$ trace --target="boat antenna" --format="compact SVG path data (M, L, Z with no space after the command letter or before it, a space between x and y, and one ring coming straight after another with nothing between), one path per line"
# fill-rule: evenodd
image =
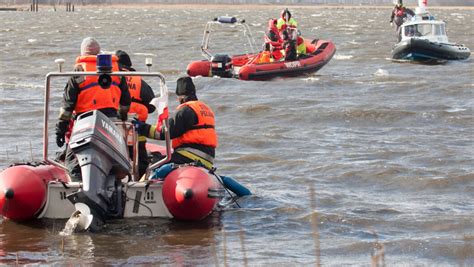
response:
M152 71L151 70L152 62L152 58L146 58L145 61L145 63L147 67L148 72Z

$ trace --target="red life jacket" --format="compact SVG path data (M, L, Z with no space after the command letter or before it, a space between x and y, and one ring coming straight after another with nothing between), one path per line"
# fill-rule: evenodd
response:
M121 91L119 87L120 81L120 77L116 76L111 76L112 80L111 86L106 89L101 88L98 82L98 76L85 76L85 79L79 83L79 88L80 90L74 112L78 114L92 110L96 110L106 108L113 108L118 110ZM80 56L76 58L76 67L81 66L84 72L96 72L96 58L95 54L90 56ZM119 70L116 56L112 56L112 70L117 71Z
M217 135L215 131L215 121L213 112L207 105L200 101L189 101L182 104L177 107L178 110L186 106L190 107L195 113L199 122L181 136L173 139L172 142L172 147L176 148L184 144L197 144L204 145L212 147L217 147Z
M141 86L142 80L140 76L127 76L125 77L128 87L132 100L130 107L129 113L134 113L138 116L138 120L145 122L147 120L148 116L148 111L147 107L143 104L141 97Z
M398 17L403 17L405 12L405 8L397 8L395 12L395 15Z

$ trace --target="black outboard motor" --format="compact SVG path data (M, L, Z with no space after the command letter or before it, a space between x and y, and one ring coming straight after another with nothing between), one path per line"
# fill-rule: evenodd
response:
M228 55L224 54L215 54L211 59L211 72L213 76L217 76L226 78L230 78L233 76L232 69L232 60Z
M131 167L128 154L127 146L121 130L116 126L112 120L99 111L95 110L80 115L76 120L69 145L74 152L80 165L82 174L82 189L68 196L68 198L80 212L92 219L82 228L86 229L97 230L104 224L105 219L113 217L123 217L124 202L121 179L130 173Z

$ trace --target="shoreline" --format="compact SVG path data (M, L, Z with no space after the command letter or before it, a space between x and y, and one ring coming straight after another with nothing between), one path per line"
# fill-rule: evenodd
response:
M385 9L385 8L389 9L393 8L393 5L342 5L338 4L330 5L303 5L259 4L190 4L154 3L140 4L133 3L129 4L99 4L75 5L75 10L94 8L101 8L108 7L120 9L138 9L142 8L151 9L157 9L161 8L168 9L181 9L185 8L190 9L202 9L204 5L207 8L215 8L238 9L243 7L255 9L278 8L282 8L289 7L293 8L312 9ZM435 10L454 10L458 9L467 10L474 10L474 6L428 6L428 9ZM0 5L0 9L10 9L15 8L19 11L29 11L30 5L7 5ZM65 5L50 5L42 4L38 6L40 10L42 9L55 7L59 10L65 9ZM417 6L406 6L409 8L413 9Z

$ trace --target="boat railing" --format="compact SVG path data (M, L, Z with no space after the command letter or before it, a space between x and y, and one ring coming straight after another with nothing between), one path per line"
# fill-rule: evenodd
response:
M43 122L44 126L43 131L43 161L61 168L67 170L66 166L62 163L54 159L50 159L48 154L49 152L49 141L48 126L50 106L51 85L53 78L60 77L75 77L96 76L103 75L103 73L95 72L62 72L62 65L65 60L56 60L59 66L59 71L47 73L45 77L44 113ZM168 118L166 118L161 121L165 137L166 154L164 158L148 166L144 179L147 180L152 170L170 161L171 157L171 140L170 136ZM110 76L130 76L153 77L159 79L160 89L160 96L167 90L165 78L163 74L159 72L126 72L121 71L117 72L111 72L106 74ZM129 132L130 134L130 129L133 129L132 134L132 139L134 155L133 160L133 166L132 173L137 174L138 154L138 139L132 123L128 121L117 123L125 129L124 134L126 139Z
M202 55L210 61L213 56L209 49L209 44L211 32L213 31L213 26L218 25L227 24L236 25L242 28L244 36L246 37L250 48L250 53L255 53L256 45L255 41L253 37L249 26L245 22L245 20L237 20L235 17L221 16L213 20L208 22L205 27L202 41L201 45Z

